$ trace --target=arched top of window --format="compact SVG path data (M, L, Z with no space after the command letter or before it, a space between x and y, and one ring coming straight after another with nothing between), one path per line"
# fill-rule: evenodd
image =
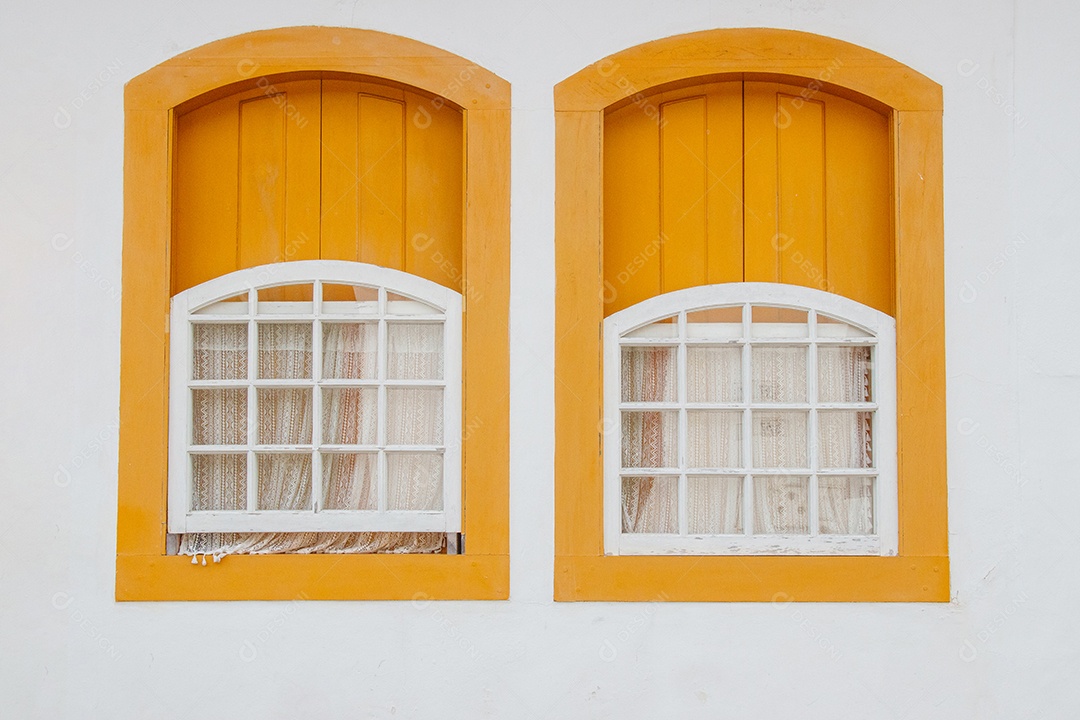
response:
M493 73L461 57L410 38L371 30L328 27L287 27L257 31L218 40L177 55L134 78L127 86L125 101L127 109L154 110L172 108L205 94L262 77L272 79L277 75L309 72L335 72L380 79L411 86L435 96L440 96L467 110L509 108L509 84Z
M243 269L210 280L182 292L173 298L173 313L243 315L273 313L318 315L327 314L368 315L375 314L398 315L461 315L461 294L424 278L394 269L358 262L326 260L309 260L278 263Z
M633 337L644 338L665 336L665 331L656 329L656 325L672 325L668 332L676 330L673 318L682 317L687 326L684 330L688 338L696 337L723 339L777 338L866 339L895 336L895 320L887 314L843 296L807 287L777 283L744 282L699 286L658 295L613 314L605 320L606 335L615 338ZM716 312L721 308L738 310L735 314ZM763 311L767 308L777 311L770 314ZM753 310L763 310L755 316ZM748 308L745 319L743 308ZM715 330L706 329L715 324Z
M752 28L706 30L652 41L610 55L556 85L555 109L566 111L596 111L636 98L654 89L672 89L683 85L735 79L778 81L784 79L803 85L817 83L817 87L861 101L881 109L942 111L941 86L903 63L860 46L824 36L792 30Z

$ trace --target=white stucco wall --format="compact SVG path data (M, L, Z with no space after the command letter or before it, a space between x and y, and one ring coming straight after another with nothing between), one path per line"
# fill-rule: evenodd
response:
M997 718L1023 720L1080 717L1077 531L1080 447L1080 235L1074 217L1080 198L1080 145L1077 141L1080 7L1071 1L670 0L666 2L357 2L307 1L28 3L0 0L0 473L0 718L578 718ZM592 61L636 43L686 31L731 26L767 26L811 31L863 45L907 64L944 85L950 547L952 604L553 604L553 561L553 85ZM181 50L254 29L309 24L359 26L405 35L464 56L508 79L513 87L512 598L506 603L114 603L123 83Z

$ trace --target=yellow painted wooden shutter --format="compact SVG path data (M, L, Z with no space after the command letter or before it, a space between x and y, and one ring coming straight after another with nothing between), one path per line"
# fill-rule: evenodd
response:
M339 259L361 261L410 272L460 292L462 276L463 168L463 128L461 111L442 100L402 88L336 77L265 82L254 88L220 98L179 115L176 124L172 258L172 290L174 294L206 280L244 267L300 259Z
M812 287L844 295L888 313L894 314L892 179L889 123L885 115L851 100L793 85L756 81L733 81L692 86L647 97L658 112L644 112L640 101L608 112L604 127L604 251L605 313L609 314L661 293L703 284L740 281L781 282Z

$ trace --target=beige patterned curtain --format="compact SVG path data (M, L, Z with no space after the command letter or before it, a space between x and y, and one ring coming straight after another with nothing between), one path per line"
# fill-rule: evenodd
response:
M378 509L378 452L342 452L323 455L323 478L313 478L311 453L259 453L257 510L291 510L311 508L313 482L323 482L323 508L337 510ZM445 536L440 533L380 533L190 533L182 536L179 553L191 555L290 553L429 553L442 551ZM441 445L443 441L443 400L441 387L387 388L387 442L392 445ZM442 509L442 460L437 452L399 451L385 453L389 509ZM378 388L349 386L324 392L321 422L324 444L376 445L378 437ZM257 443L273 445L311 444L312 438L312 388L263 388L258 390ZM397 380L442 378L443 368L442 325L403 322L388 324L388 377ZM232 510L247 508L247 455L239 452L194 456L192 510ZM247 325L238 323L195 325L193 362L195 379L241 380L247 378ZM325 323L324 330L323 377L342 379L375 377L378 349L377 323ZM247 444L247 389L194 390L193 433L196 445ZM258 352L259 378L311 378L311 325L298 323L262 324Z
M678 533L678 425L677 410L629 410L622 413L622 467L669 470L622 478L622 528L625 533ZM743 479L741 475L690 475L687 481L687 517L689 534L742 534ZM809 532L809 477L760 475L753 478L753 515L755 532L770 534L805 534ZM687 410L687 468L744 468L742 453L742 412L738 410ZM751 466L758 468L808 468L807 415L804 411L757 411L752 414ZM807 347L753 347L750 391L754 403L806 403ZM873 482L870 478L830 476L826 472L818 478L820 533L863 534L872 532ZM733 347L687 347L686 396L687 402L742 402L741 349ZM677 350L673 347L623 347L621 359L622 402L676 402ZM820 468L871 468L872 413L852 410L818 411ZM870 350L865 347L820 347L819 352L819 403L854 403L870 401Z

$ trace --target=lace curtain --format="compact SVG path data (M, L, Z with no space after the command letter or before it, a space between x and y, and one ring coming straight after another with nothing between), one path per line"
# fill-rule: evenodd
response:
M737 471L749 464L756 468L808 468L807 416L805 411L755 410L751 416L751 458L743 459L742 410L687 410L687 468L729 468ZM689 534L737 534L743 532L743 475L692 475L687 476L687 527ZM622 412L622 467L645 468L678 468L678 412L674 410L639 410ZM629 533L678 533L678 475L645 475L622 478L622 531ZM755 533L805 534L809 532L809 476L754 476L752 502ZM754 347L751 360L751 398L754 403L808 403L807 372L807 347ZM691 403L742 403L741 349L734 347L687 347L686 400ZM873 483L871 478L830 476L826 472L818 477L820 533L863 534L873 531L872 505ZM677 352L673 347L623 347L621 365L621 393L623 402L676 402ZM844 410L818 411L819 467L836 469L871 468L871 413ZM818 351L819 403L867 403L870 399L870 351L864 347L821 347Z
M312 478L312 453L299 453L258 453L256 509L293 510L310 508L314 481L322 482L325 509L378 509L378 453L324 453L322 478ZM188 533L181 537L180 554L347 553L429 553L441 551L445 539L442 533ZM378 388L350 387L324 390L321 419L324 445L375 445L378 440ZM442 445L442 388L387 388L387 443L393 445ZM442 509L442 459L437 452L387 452L386 465L389 509ZM312 438L312 388L258 388L257 443L271 445L311 444ZM387 377L397 380L441 378L443 372L442 325L391 322L388 326ZM192 422L196 445L246 445L249 418L246 388L194 390ZM192 510L241 510L247 507L247 453L194 455ZM374 379L378 354L378 326L374 323L323 324L323 378ZM195 326L193 364L196 380L242 380L247 378L247 324L201 324ZM257 362L259 378L311 378L312 336L310 323L261 324Z

